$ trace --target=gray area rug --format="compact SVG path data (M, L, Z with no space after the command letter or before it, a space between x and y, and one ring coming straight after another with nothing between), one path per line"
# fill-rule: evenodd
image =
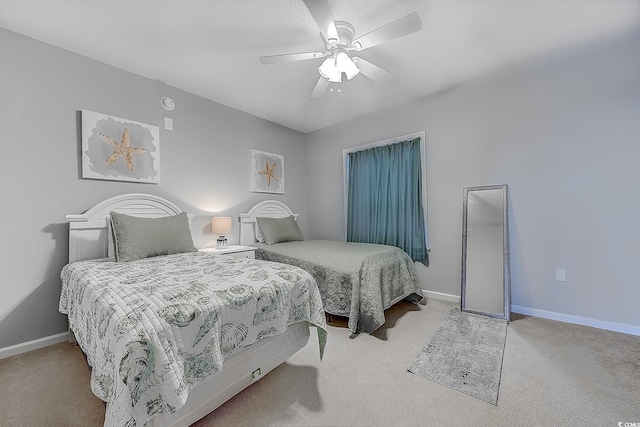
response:
M502 368L502 364L508 321L464 312L455 308L450 310L448 316L439 326L408 368L410 372L497 406L498 393Z

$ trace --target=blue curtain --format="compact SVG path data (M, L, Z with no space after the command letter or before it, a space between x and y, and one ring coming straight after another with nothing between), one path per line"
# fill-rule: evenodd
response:
M405 141L355 152L348 155L348 196L347 219L347 241L390 245L400 247L415 260L425 260L427 255L422 197L422 183L420 151L420 137L412 140Z

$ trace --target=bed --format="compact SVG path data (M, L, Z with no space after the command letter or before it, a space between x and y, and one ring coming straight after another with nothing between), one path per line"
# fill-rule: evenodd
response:
M268 200L259 203L240 216L240 244L257 246L256 254L258 258L297 266L309 272L317 282L326 314L348 317L348 328L353 333L371 333L385 323L384 311L402 299L417 303L424 300L415 265L409 256L399 248L391 246L323 240L308 240L303 238L296 225L289 227L286 222L295 223L298 216L284 203L274 200ZM265 218L275 218L272 234L271 242L265 234Z
M308 343L309 325L316 326L321 358L326 340L326 325L321 299L314 279L305 271L289 265L199 252L191 246L186 249L127 260L127 256L144 246L144 239L129 253L126 239L136 235L142 224L152 224L154 239L176 228L186 228L190 241L190 217L166 199L146 194L126 194L103 201L81 215L69 215L69 263L61 271L62 285L60 311L68 315L70 332L85 354L92 369L91 386L93 393L106 402L105 426L187 426L201 418L280 364Z

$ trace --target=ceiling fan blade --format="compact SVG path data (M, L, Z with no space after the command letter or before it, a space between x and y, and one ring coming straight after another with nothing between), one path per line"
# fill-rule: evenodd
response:
M328 4L326 0L303 0L306 6L320 29L326 41L338 43L340 41L337 29Z
M387 41L392 40L419 31L422 27L422 23L419 15L415 12L412 13L387 24L360 37L352 41L352 45L358 51L372 47Z
M378 83L386 83L394 78L393 74L392 74L381 68L361 58L357 57L352 58L362 74L374 81Z
M321 58L326 56L329 54L326 52L309 52L307 53L301 53L287 54L267 56L260 57L260 61L265 65L272 64L305 60Z
M311 98L319 98L325 95L326 91L329 86L329 80L321 76L318 81L311 95Z

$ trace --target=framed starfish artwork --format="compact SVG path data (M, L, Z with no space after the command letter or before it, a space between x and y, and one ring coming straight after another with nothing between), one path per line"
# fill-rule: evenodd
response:
M158 184L160 178L159 128L156 126L82 109L82 178L150 183Z
M256 192L284 194L284 156L260 151L251 149L251 191Z

